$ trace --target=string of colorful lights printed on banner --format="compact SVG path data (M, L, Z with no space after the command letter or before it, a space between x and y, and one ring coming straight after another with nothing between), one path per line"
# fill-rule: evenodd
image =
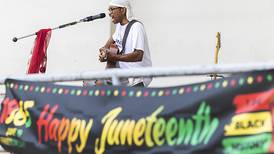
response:
M156 97L171 96L180 95L197 92L202 92L213 89L225 88L229 87L234 88L238 86L258 84L265 82L271 82L273 81L273 77L270 73L266 75L258 75L254 77L250 76L246 78L239 78L237 81L236 79L226 80L227 79L217 81L212 83L202 84L198 84L179 88L177 87L173 89L165 89L149 90L151 91L145 90L141 90L138 88L128 91L124 89L104 90L100 90L99 88L96 90L71 89L61 88L52 88L44 86L38 87L40 86L26 85L20 85L13 83L7 83L6 86L15 90L21 91L41 93L46 93L51 94L49 93L60 95L85 96L111 96L134 97Z

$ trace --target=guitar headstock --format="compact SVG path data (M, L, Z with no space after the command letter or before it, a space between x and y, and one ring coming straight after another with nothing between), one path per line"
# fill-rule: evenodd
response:
M216 48L220 49L221 47L221 36L220 32L217 32L216 38L217 40L216 44Z

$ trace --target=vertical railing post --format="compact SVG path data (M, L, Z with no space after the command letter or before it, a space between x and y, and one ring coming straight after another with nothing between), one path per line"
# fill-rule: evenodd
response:
M112 84L116 86L121 84L119 79L120 78L115 75L113 75L112 78Z

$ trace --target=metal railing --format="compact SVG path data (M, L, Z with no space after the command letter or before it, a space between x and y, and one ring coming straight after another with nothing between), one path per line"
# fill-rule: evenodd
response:
M40 81L53 82L76 81L98 79L104 79L111 78L114 85L119 85L119 78L128 77L161 77L184 76L208 75L213 74L231 74L244 72L253 71L267 70L274 69L274 61L269 62L261 63L253 63L231 64L222 64L214 65L216 64L208 65L185 66L179 67L157 68L147 68L125 69L111 69L99 71L85 71L77 73L63 74L46 74L24 75L16 75L0 76L0 84L3 84L5 79L10 78L31 81Z

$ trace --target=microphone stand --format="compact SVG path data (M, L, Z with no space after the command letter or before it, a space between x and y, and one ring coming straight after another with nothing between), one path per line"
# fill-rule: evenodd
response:
M74 25L79 24L77 23L85 22L85 20L84 19L80 19L82 20L72 22L70 23L65 24L58 26L54 28L51 29L53 30L60 29ZM36 31L35 33L27 35L20 37L15 37L11 40L14 42L17 42L19 40L30 37L38 34L37 33Z

